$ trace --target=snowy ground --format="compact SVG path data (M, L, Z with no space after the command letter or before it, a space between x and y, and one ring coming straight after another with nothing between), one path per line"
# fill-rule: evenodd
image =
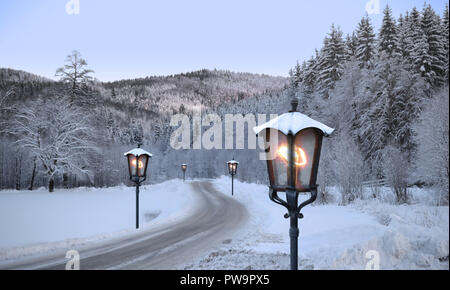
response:
M449 207L432 207L427 190L412 189L412 204L403 206L393 205L393 196L388 189L382 189L377 193L380 198L376 200L370 198L372 192L366 191L365 199L348 206L339 206L338 189L331 189L332 201L329 205L310 205L303 210L305 218L300 221L299 255L300 269L365 269L368 260L366 256L368 251L377 251L380 256L380 269L449 269ZM135 235L135 188L122 186L114 188L102 189L83 188L71 190L59 190L51 194L42 189L35 191L0 191L0 262L19 258L30 254L45 253L75 245L84 245L123 235ZM235 182L235 198L247 207L250 214L249 222L230 240L218 246L208 255L186 265L180 265L180 269L289 269L289 220L284 219L285 209L269 200L267 186ZM148 228L167 221L182 218L196 202L188 184L177 179L165 183L141 187L141 224ZM231 194L231 181L227 176L214 181L215 187L226 194Z
M112 188L99 189L89 188L81 188L69 190L57 190L51 194L44 188L34 191L0 191L0 262L32 254L43 253L66 248L74 245L78 246L124 235L136 234L135 225L135 187L120 186ZM143 228L150 227L162 222L166 222L180 217L189 210L193 196L189 185L179 180L172 180L161 184L141 187L140 194L140 223Z
M368 251L377 251L380 255L380 269L449 269L449 208L423 205L428 199L425 191L416 189L412 191L412 199L416 204L400 206L387 203L393 198L389 189L382 189L379 193L384 203L371 199L359 201L349 206L338 206L339 196L336 188L332 193L336 204L308 206L303 211L305 218L299 221L300 232L299 245L299 268L304 269L365 269L370 259L365 258ZM285 209L269 200L267 186L235 182L235 197L249 208L251 218L249 224L228 244L192 264L184 265L181 269L289 269L289 220L284 220ZM231 180L225 177L216 181L217 188L226 193L230 192Z

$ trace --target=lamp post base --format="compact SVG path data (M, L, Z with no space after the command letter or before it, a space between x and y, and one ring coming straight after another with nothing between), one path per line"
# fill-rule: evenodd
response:
M298 192L294 188L290 188L286 190L286 200L281 199L278 194L274 189L270 188L269 193L269 198L274 202L285 207L289 212L283 217L290 218L290 230L289 232L290 236L291 266L291 270L298 270L298 236L299 238L298 219L303 218L303 214L300 212L302 208L311 203L314 202L317 196L317 186L311 189L311 197L299 205L298 204Z
M298 193L293 190L288 190L286 193L287 202L289 206L290 228L289 232L290 238L290 258L291 270L298 270L298 239L299 235L298 222Z
M136 183L136 229L139 229L139 183Z
M234 175L232 175L232 196L234 196Z

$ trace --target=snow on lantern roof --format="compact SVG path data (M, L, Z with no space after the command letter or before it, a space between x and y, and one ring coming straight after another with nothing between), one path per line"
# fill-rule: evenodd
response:
M124 153L124 156L126 156L130 154L134 155L135 156L147 155L151 157L153 156L152 154L140 148L136 148L128 152Z
M278 130L287 135L291 132L295 135L302 130L308 128L316 128L322 131L326 137L333 133L334 129L327 126L319 122L314 120L307 116L298 112L289 112L291 113L286 113L278 117L273 119L266 123L256 127L253 129L256 134L258 134L265 129L272 128Z
M227 163L232 164L238 164L240 163L234 160L230 160L232 161L228 161Z

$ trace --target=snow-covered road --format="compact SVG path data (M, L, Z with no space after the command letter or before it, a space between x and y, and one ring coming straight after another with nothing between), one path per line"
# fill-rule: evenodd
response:
M179 265L195 259L205 254L216 245L231 239L236 228L247 221L248 215L244 206L214 189L211 183L207 181L189 183L195 195L195 201L188 212L176 219L151 226L139 233L113 239L80 248L73 248L79 251L81 268L86 269L173 269ZM56 251L50 255L46 255L0 264L0 268L13 269L64 269L67 261L64 251Z
M126 187L64 190L51 194L41 190L34 192L0 191L0 269L64 268L66 251L76 249L81 254L81 269L289 269L289 221L284 219L285 209L269 200L267 185L243 183L235 180L235 195L231 198L231 178L223 177L218 179L186 182L172 180L160 184L143 187L141 191L141 230L134 230L134 188ZM390 189L382 190L379 199L373 199L370 195L347 206L339 206L339 193L337 189L330 189L330 204L321 205L317 202L303 210L305 218L299 222L299 269L365 269L368 261L367 253L375 250L379 255L381 269L448 269L449 237L449 220L448 207L437 207L426 203L429 193L422 189L412 189L412 205L396 205L392 202Z

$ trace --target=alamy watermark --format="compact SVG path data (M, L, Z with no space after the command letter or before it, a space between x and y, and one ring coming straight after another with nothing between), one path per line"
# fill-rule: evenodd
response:
M369 260L366 264L365 270L380 270L380 255L378 251L374 250L370 250L366 252L365 257L365 258Z
M257 145L262 150L269 148L277 148L278 139L275 135L270 137L270 143L267 145L263 138L257 138L253 128L268 121L266 114L225 114L223 120L219 115L214 113L202 115L200 107L194 107L192 116L181 114L174 115L171 119L170 124L171 127L177 127L170 136L170 144L173 149L178 150L184 149L205 150L223 150L221 149L230 150L235 149L239 150L248 149L257 149ZM260 160L266 160L270 154L260 153ZM279 115L271 114L269 119L275 118ZM245 128L247 128L247 136L245 136Z
M80 255L78 251L74 250L68 250L66 254L65 258L70 260L66 263L65 269L68 270L80 270Z
M373 14L380 14L380 0L369 0L366 4L365 8L367 13L370 15Z
M80 13L80 0L70 0L66 3L65 7L66 13L69 15L79 15Z

